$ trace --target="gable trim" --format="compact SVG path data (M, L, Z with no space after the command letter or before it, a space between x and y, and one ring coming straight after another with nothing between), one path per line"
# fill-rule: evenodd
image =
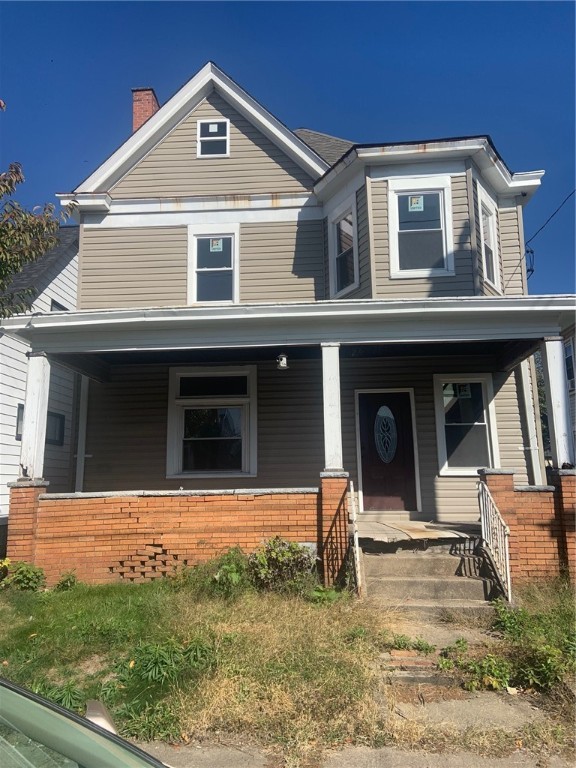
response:
M211 91L215 90L232 106L278 146L312 177L317 178L330 167L309 147L214 64L210 61L94 172L73 191L77 193L89 193L105 191L112 187L186 117L190 114Z

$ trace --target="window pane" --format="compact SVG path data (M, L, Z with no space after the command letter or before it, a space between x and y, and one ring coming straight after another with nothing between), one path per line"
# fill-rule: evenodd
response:
M482 221L483 233L484 255L486 275L485 276L490 282L495 283L494 251L492 214L482 206Z
M185 441L183 445L183 460L182 465L183 471L242 471L242 439L219 439L217 440L203 440Z
M233 298L233 286L232 271L201 272L197 272L197 301L231 301Z
M203 237L197 239L197 268L201 269L232 268L232 237Z
M227 155L227 139L218 139L216 140L206 140L208 141L201 140L200 145L200 156L221 155Z
M423 269L441 269L445 268L444 256L443 233L441 230L426 232L399 232L399 264L400 270Z
M337 293L354 283L354 259L353 250L351 249L337 257L336 261L337 281Z
M55 413L48 411L47 415L46 432L46 443L54 445L63 445L64 439L65 415Z
M399 225L400 231L409 230L418 230L441 229L440 194L436 193L426 193L406 194L398 195L398 205Z
M231 395L240 396L247 396L247 376L187 376L180 379L179 395L183 397L216 396Z
M184 415L184 439L221 438L241 438L242 408L238 407L230 408L196 408L186 409Z
M464 425L446 424L445 429L447 457L449 467L488 467L490 462L487 439L487 425Z
M337 238L337 255L342 253L352 248L353 246L353 229L352 212L339 221L336 226Z
M227 133L227 123L223 121L213 121L215 122L200 123L200 138L209 137L209 138L216 137L226 137Z
M574 363L573 348L571 343L569 343L564 346L565 354L566 371L569 382L573 382L575 377Z
M445 418L445 424L485 423L483 396L481 383L475 382L467 382L465 383L448 383L443 385L443 391Z

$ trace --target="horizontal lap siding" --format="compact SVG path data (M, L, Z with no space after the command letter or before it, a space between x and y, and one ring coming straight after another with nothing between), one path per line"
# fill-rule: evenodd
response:
M163 366L148 366L120 367L113 369L112 380L106 384L91 382L88 421L87 453L92 456L86 460L84 490L177 489L181 486L186 489L260 487L317 487L323 464L321 361L293 361L288 370L277 370L275 361L258 365L258 478L236 478L166 479L166 421L168 397L168 368Z
M388 197L386 181L371 181L371 191L374 239L376 282L376 294L378 298L416 298L432 296L461 296L474 294L473 265L470 238L470 216L465 174L451 178L452 196L453 228L455 276L447 277L396 279L390 279L390 258L388 216Z
M240 298L241 302L280 301L312 301L324 298L324 231L322 221L314 221L242 224L240 239Z
M80 286L79 309L148 306L179 306L187 304L187 269L188 235L186 227L143 227L122 229L83 229L81 240Z
M203 195L238 195L289 192L300 192L311 189L312 180L299 166L216 93L212 93L109 192L113 198L172 197ZM230 158L197 158L196 132L197 120L227 118L230 122Z
M503 280L503 292L508 295L517 295L526 293L526 282L524 253L521 241L521 230L518 217L518 210L515 204L509 207L499 207L499 227Z

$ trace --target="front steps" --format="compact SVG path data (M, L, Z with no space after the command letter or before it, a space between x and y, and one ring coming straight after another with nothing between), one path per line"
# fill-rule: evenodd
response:
M499 595L488 566L478 549L478 540L474 538L440 538L430 541L416 540L390 543L366 539L360 539L363 556L365 594L370 600L375 601L382 606L436 619L444 617L451 612L481 614L490 608L489 601Z

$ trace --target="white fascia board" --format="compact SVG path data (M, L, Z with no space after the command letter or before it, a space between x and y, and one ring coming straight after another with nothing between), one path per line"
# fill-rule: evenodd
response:
M314 345L325 342L336 342L345 344L462 341L502 339L537 339L558 334L573 321L576 296L527 296L523 297L484 297L383 301L345 300L293 305L248 305L91 311L12 317L4 321L4 329L31 342L34 349L54 353L92 352L169 349L251 347L275 345Z
M277 143L314 177L322 174L329 166L310 148L259 104L210 61L91 175L73 191L77 194L98 191L109 188L125 174L129 168L144 156L189 113L197 106L213 87L217 88L234 106Z
M60 193L56 195L62 206L72 205L76 209L81 212L91 212L100 213L110 211L112 201L107 192L101 193L91 193L79 195L75 195L72 193Z

